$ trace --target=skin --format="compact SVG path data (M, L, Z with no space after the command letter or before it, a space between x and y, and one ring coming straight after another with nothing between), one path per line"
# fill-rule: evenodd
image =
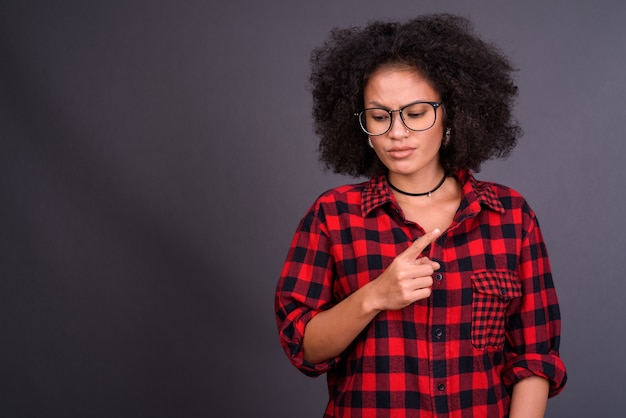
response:
M345 350L378 313L384 310L399 310L412 303L430 296L434 272L440 268L439 264L421 255L422 251L450 225L457 210L461 199L460 186L454 177L448 177L443 185L431 196L412 197L394 192L395 197L403 211L406 219L416 223L428 232L409 246L403 253L399 254L382 274L328 310L319 313L309 321L306 327L303 342L304 359L312 363L318 363L337 356ZM378 157L388 170L388 179L397 187L408 192L419 193L430 190L440 181L445 172L439 158L439 153L445 130L445 110L439 107L435 125L426 131L409 131L395 111L392 127L386 134L369 138ZM385 66L372 73L364 90L364 107L378 107L394 110L416 101L440 101L440 95L422 75L413 69L401 66ZM544 416L548 393L548 380L535 376L523 380L514 386L511 404L510 418Z
M510 418L539 418L544 417L547 404L549 389L549 381L539 376L531 376L520 381L514 386L511 400L510 411Z
M439 150L442 144L445 128L445 110L442 106L437 111L436 123L429 129L424 131L412 131L406 128L397 112L394 114L392 127L386 134L370 137L375 153L388 170L387 176L390 182L402 190L413 193L419 193L431 190L438 184L445 172L439 158ZM388 109L399 109L415 101L439 102L442 97L421 74L408 67L387 66L379 69L372 74L364 90L364 107L382 107ZM393 192L407 220L415 222L425 230L439 229L444 230L450 225L460 203L461 195L460 186L454 177L448 177L443 185L432 196L413 197Z
M441 106L437 111L437 119L435 125L428 130L416 132L408 130L402 122L397 112L393 116L393 125L386 134L370 137L375 151L378 157L388 170L388 178L396 187L409 192L422 192L432 189L439 181L444 174L444 170L439 160L439 154L444 132L444 116ZM389 109L398 109L416 101L440 101L440 96L419 73L404 67L384 67L372 73L364 90L364 107L381 107Z

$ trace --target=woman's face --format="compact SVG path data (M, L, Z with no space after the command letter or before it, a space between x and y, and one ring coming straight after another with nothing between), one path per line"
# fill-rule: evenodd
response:
M381 135L370 136L371 142L378 157L388 170L390 178L405 177L422 177L440 176L442 172L442 167L439 160L439 151L442 141L444 130L444 120L443 109L440 107L435 110L436 118L434 125L429 129L421 131L409 130L404 124L400 116L400 112L393 112L393 122L389 131ZM430 83L415 70L401 67L383 67L373 72L364 88L364 108L381 108L389 110L397 110L417 101L437 102L441 100L439 93L432 87ZM412 123L408 118L413 117L405 112L405 118L410 125ZM381 117L386 113L382 112Z

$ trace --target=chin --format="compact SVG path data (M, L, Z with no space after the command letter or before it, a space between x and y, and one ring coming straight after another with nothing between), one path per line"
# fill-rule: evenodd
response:
M420 171L424 167L416 164L410 163L395 163L387 166L389 172L391 172L402 175L410 175Z

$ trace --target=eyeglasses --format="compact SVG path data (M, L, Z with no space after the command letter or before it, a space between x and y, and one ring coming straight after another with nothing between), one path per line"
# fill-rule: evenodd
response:
M442 102L429 102L417 101L397 110L391 110L383 108L367 108L355 114L358 118L361 129L367 134L371 136L377 136L385 134L391 129L393 122L393 113L398 112L403 123L407 128L413 131L422 131L430 129L435 124L437 115L437 110L442 104Z

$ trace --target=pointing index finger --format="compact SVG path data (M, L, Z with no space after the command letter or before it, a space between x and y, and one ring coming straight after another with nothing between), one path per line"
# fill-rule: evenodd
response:
M410 258L417 259L424 249L431 243L441 234L441 230L439 228L435 228L419 238L414 241L404 253Z

